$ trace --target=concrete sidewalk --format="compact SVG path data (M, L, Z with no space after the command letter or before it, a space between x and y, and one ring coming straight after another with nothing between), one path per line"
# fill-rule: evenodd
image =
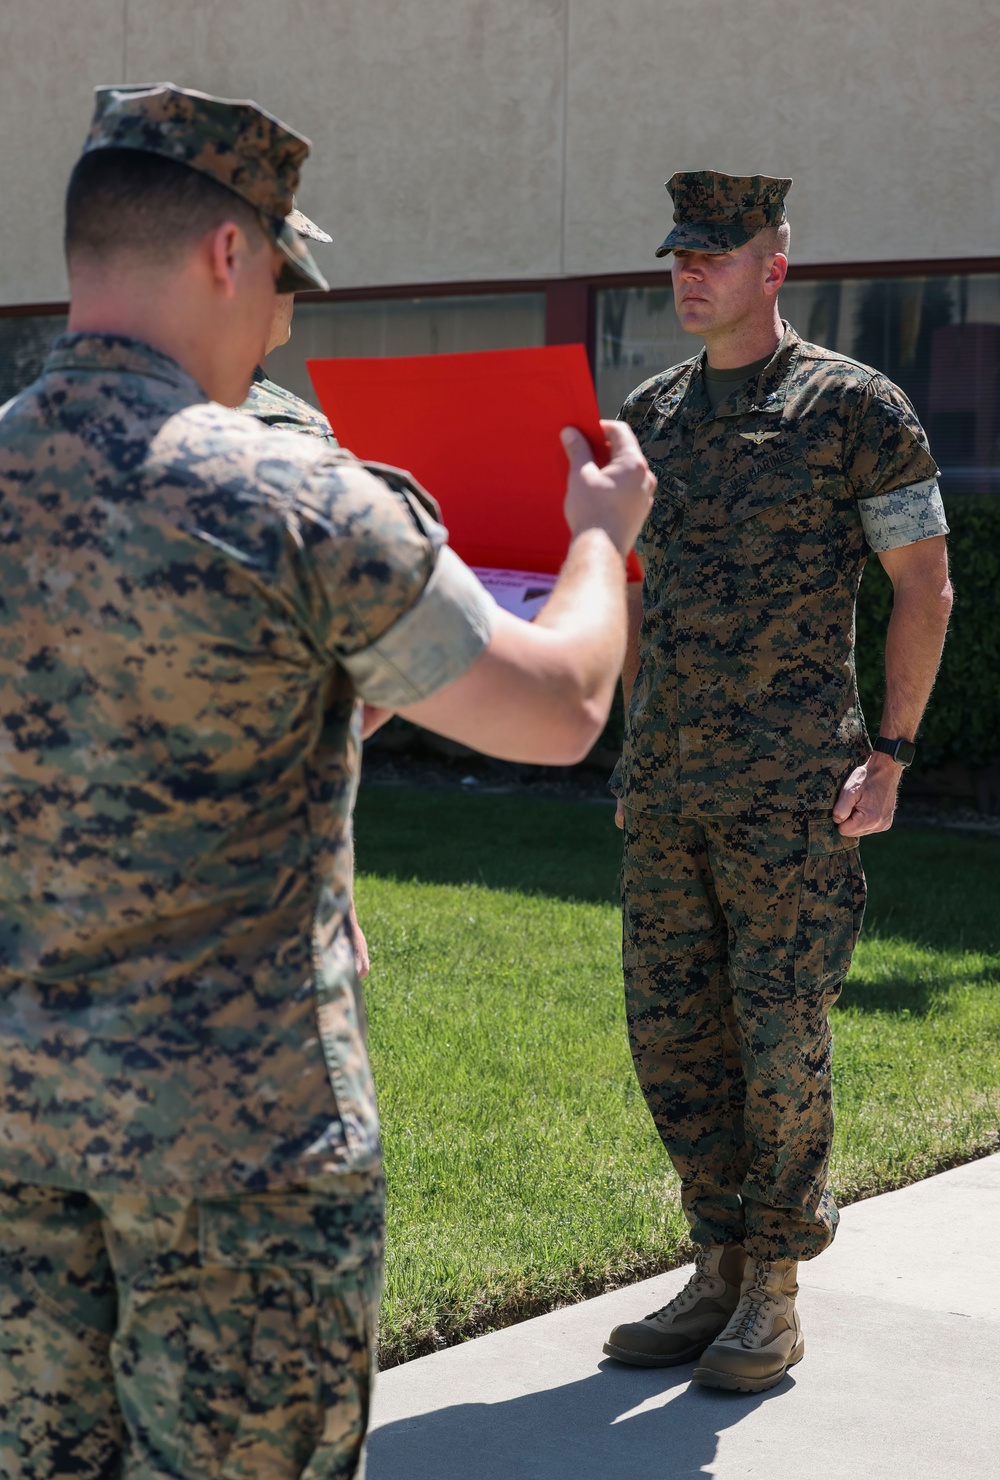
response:
M1000 1474L1000 1159L998 1155L846 1209L836 1242L822 1258L801 1267L801 1306L807 1356L780 1385L763 1395L745 1396L705 1390L690 1381L692 1368L632 1369L603 1358L601 1348L611 1326L663 1305L684 1283L689 1270L675 1271L390 1370L380 1377L374 1402L368 1480L667 1480L710 1475L715 1480L832 1475L858 1480L980 1480Z

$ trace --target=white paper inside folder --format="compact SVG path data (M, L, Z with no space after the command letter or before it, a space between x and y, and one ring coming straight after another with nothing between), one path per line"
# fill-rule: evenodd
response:
M472 567L475 575L504 610L530 621L546 602L557 580L557 575L513 570Z

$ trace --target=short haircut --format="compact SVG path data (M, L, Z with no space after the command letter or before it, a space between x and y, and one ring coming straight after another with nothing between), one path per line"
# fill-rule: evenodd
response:
M754 239L756 244L758 253L761 258L779 252L787 257L789 253L790 239L790 227L787 221L777 226L766 226L759 231Z
M183 252L208 232L230 219L245 229L252 250L265 236L256 211L243 199L208 176L165 157L138 150L107 148L83 153L73 169L67 189L65 207L65 248L67 259L82 258L98 261L112 258L123 252L149 258L168 267L174 264Z

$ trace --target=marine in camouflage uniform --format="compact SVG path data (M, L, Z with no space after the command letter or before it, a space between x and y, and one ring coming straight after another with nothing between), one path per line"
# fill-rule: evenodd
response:
M339 445L328 418L302 398L271 380L261 364L254 371L253 382L246 400L239 409L266 425L284 429L301 431L322 438L331 446ZM294 208L287 220L301 237L329 244L332 238L299 210ZM283 326L280 340L271 347L287 342L292 306L291 303Z
M357 698L394 708L431 694L466 670L488 642L494 607L425 509L322 440L273 431L210 401L180 365L148 344L116 334L70 333L59 339L39 378L0 418L0 564L3 586L0 914L0 1470L13 1480L119 1476L346 1477L361 1473L380 1278L384 1193L374 1092L358 1016L348 909L350 817L358 776ZM213 177L254 207L286 262L278 289L324 282L286 217L308 143L259 109L164 87L101 89L87 150L111 146L160 153Z
M284 430L294 430L319 438L331 446L339 445L328 418L302 398L271 380L262 367L257 367L248 397L239 409L265 425Z
M637 546L644 565L638 671L628 708L622 758L611 785L624 804L623 951L628 1028L636 1073L658 1130L680 1177L683 1207L699 1248L737 1246L763 1264L813 1258L833 1239L838 1216L827 1182L833 1128L829 1008L839 994L861 926L866 891L856 837L842 835L831 815L842 784L871 753L855 682L854 607L868 555L942 534L947 528L927 440L905 395L880 373L800 338L787 323L776 352L712 408L705 388L705 351L638 386L622 409L658 479L654 506ZM705 173L674 175L675 228L659 251L729 252L784 219L783 199L791 181ZM604 1349L634 1362L635 1326ZM716 1291L739 1289L740 1272L708 1271ZM660 1350L639 1334L642 1351Z

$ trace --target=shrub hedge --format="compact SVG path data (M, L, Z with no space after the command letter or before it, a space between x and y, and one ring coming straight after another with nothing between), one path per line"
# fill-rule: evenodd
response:
M921 728L919 756L913 772L955 762L977 767L1000 762L1000 496L958 495L947 501L950 559L955 599L952 620L938 678ZM891 608L892 588L876 558L870 559L862 581L857 610L858 683L862 704L870 728L878 724L884 692L883 650L885 629Z

